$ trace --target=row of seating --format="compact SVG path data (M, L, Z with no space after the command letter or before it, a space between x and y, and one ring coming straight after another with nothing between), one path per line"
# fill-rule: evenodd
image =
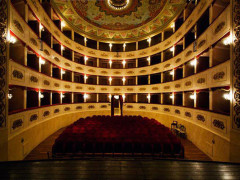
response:
M108 153L112 154L117 153L129 153L134 154L139 153L143 155L146 154L158 154L162 156L175 156L184 157L184 149L179 139L166 127L154 119L150 119L145 117L137 116L94 116L92 117L82 118L67 127L61 135L56 139L52 149L53 156L68 154L76 155L89 153L96 154L104 154Z

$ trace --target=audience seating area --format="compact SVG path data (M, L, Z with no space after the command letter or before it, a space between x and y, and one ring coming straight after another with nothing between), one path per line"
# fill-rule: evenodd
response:
M52 149L53 158L70 155L72 156L87 155L111 155L138 156L136 155L144 156L151 155L163 157L175 157L184 158L184 149L179 139L172 133L170 129L166 127L157 121L146 117L136 116L94 116L92 117L82 118L66 128L60 136L56 140Z

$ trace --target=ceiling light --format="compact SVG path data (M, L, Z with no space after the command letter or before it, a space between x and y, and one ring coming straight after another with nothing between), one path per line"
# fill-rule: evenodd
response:
M123 5L119 6L117 6L111 1L113 0L107 0L108 6L109 6L113 9L117 10L121 10L125 8L129 5L129 1L131 0L126 0L126 1Z

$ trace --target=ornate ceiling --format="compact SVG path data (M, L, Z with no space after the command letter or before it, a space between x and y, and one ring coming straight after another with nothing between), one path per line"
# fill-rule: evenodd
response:
M51 2L53 7L60 16L65 21L76 31L93 39L108 41L134 41L148 37L152 34L162 30L165 27L182 11L185 5L186 0L89 0L52 0Z

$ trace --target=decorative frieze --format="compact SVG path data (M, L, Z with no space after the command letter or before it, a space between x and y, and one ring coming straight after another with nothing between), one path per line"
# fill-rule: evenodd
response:
M13 120L12 129L15 130L15 129L20 127L23 126L23 120L22 119L18 119L14 121Z
M14 69L16 70L13 70L12 74L14 78L16 78L22 80L24 76L22 72L18 70Z
M225 128L224 122L216 119L214 119L213 122L213 126L222 130L226 129Z

